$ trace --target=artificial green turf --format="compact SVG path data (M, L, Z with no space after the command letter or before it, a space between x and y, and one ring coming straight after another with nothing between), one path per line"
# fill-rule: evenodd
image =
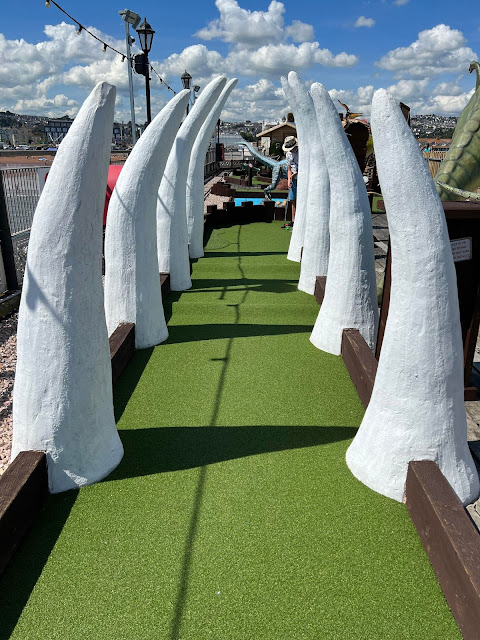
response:
M372 492L352 477L344 461L345 452L364 413L341 359L316 350L307 339L319 308L312 297L297 291L298 265L285 259L290 233L280 229L281 223L258 224L213 231L206 256L194 265L192 290L171 296L170 338L157 348L138 352L116 386L115 397L119 431L126 450L123 462L104 483L50 498L40 520L0 584L0 636L19 639L172 640L350 640L448 640L461 637L404 506Z

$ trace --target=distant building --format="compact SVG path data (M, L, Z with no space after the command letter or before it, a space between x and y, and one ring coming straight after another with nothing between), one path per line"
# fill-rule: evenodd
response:
M32 132L29 128L24 125L20 127L16 128L10 128L10 136L11 144L15 146L23 145L27 145L33 142L33 137Z
M60 143L64 138L74 120L69 118L66 116L58 119L53 119L49 120L45 126L45 132L46 138L49 143L56 144Z
M295 124L290 122L284 122L265 129L257 134L256 138L260 138L260 145L264 151L268 155L271 144L276 142L283 146L285 138L292 135L296 136L296 132L297 132Z

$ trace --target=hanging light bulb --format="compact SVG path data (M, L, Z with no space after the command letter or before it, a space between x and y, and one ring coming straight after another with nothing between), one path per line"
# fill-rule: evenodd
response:
M121 59L122 63L125 61L126 56L124 55L122 55L122 61Z
M103 52L105 53L107 50L107 45L105 42L103 45Z
M50 0L46 0L45 2L45 6L48 8L50 8L51 4L50 5Z
M79 25L77 31L76 31L78 35L80 35L83 29L83 26L81 25Z

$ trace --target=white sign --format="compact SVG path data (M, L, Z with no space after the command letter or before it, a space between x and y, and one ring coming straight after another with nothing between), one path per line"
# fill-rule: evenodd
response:
M454 262L464 261L472 259L472 237L467 237L465 238L451 240L451 246Z

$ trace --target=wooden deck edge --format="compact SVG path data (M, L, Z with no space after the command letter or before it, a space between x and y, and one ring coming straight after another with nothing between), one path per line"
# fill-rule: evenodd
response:
M44 497L48 492L48 479L46 457L45 452L29 451L22 451L7 468L0 478L0 575L1 575L33 522L44 501ZM109 342L112 372L112 383L115 383L129 362L135 350L135 325L131 323L126 323L118 326L109 338ZM163 303L170 292L170 274L161 272L160 277Z
M19 307L21 295L21 291L19 290L4 296L0 301L0 319L1 319L14 312Z
M321 305L323 301L325 293L326 282L327 276L317 276L315 283L314 296L319 305Z
M480 620L480 535L446 479L434 461L416 461L409 464L406 483L406 504L410 515L436 574L445 597L465 640L475 640L479 638Z
M135 325L132 323L126 323L118 326L109 338L111 360L112 374L112 384L116 382L132 357L135 350Z
M5 569L36 517L43 504L48 491L48 482L46 456L45 452L31 451L22 451L8 467L0 478L0 575L2 575Z
M344 329L342 336L341 355L364 408L368 406L373 389L378 364L374 355L366 343L358 329Z
M167 297L171 291L170 284L170 274L168 273L160 273L161 292L162 296L162 301L164 304Z

